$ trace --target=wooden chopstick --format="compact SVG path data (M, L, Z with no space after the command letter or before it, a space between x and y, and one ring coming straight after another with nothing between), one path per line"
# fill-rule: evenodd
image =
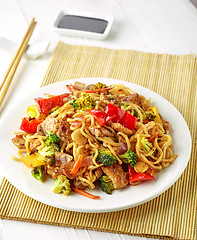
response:
M11 82L13 78L18 66L23 55L26 50L29 41L37 23L35 20L35 18L33 18L21 42L21 43L18 48L6 73L0 86L0 91L2 88L2 92L0 96L0 106L1 106L6 95Z

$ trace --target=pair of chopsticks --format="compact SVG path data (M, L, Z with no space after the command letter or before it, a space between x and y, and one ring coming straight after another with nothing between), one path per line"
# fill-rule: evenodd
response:
M17 69L21 59L27 48L28 44L29 41L31 37L37 23L35 20L35 18L33 18L20 44L15 54L7 71L0 85L0 89L1 93L0 98L0 108L6 95L11 82L12 82L14 75Z

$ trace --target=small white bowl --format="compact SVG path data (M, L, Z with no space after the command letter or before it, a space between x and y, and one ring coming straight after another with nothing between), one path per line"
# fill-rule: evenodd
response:
M74 12L69 12L61 11L58 15L53 25L53 27L54 31L60 34L67 36L81 37L94 39L99 40L105 39L108 35L111 29L111 28L114 18L113 16L105 16L99 15L92 13L82 12L84 13ZM93 19L96 19L103 20L108 22L107 26L104 31L103 33L98 33L85 30L79 30L63 28L58 27L60 21L64 15L69 15L81 17L90 18L90 22L92 18Z

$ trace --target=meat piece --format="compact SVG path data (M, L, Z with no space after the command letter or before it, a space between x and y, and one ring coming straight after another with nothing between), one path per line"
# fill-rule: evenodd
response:
M19 149L25 149L25 140L21 134L17 135L12 139L12 141Z
M111 180L113 182L114 188L115 189L117 190L122 188L126 186L127 184L128 186L128 180L126 174L122 168L119 164L114 164L110 166L102 166L102 169L103 171Z
M55 160L50 163L52 164L48 164L47 167L47 172L52 178L56 178L60 175L64 175L68 177L70 179L74 179L72 178L76 177L71 174L70 173L74 165L74 161L70 161L72 160L72 156L69 155L64 153L58 152L56 152L55 155Z
M132 135L132 130L129 129L124 127L124 126L119 123L113 123L111 122L110 124L112 128L119 132L121 132L127 135Z
M97 168L95 171L96 179L97 181L103 174L103 172L101 168Z
M56 128L57 120L57 119L50 116L48 116L42 123L38 125L37 130L37 134L40 135L44 136L47 135L47 131L49 131L54 132Z
M80 180L75 178L73 184L74 182L74 187L76 187L78 189L85 189L85 187Z
M115 151L117 155L121 155L124 154L127 150L127 144L124 142L120 142L119 145Z
M170 126L169 122L168 122L162 118L161 114L160 117L162 121L165 132L169 132L171 127Z
M85 88L85 90L92 90L93 89L93 85L91 83L89 86L88 84Z
M65 120L63 119L61 122L56 125L54 131L55 129L55 132L59 138L63 141L71 142L71 133L73 132L71 132L69 123Z
M59 152L55 152L55 163L56 161L55 165L57 166L61 166L63 169L63 166L67 164L68 162L72 161L73 157L70 155L65 153Z
M53 166L47 165L47 170L46 170L48 175L49 175L54 179L58 177L60 175L66 175L62 173L64 172L63 171L60 167L56 167L54 164Z
M124 102L138 104L136 105L141 106L142 100L139 94L135 93L133 94L132 94L128 96L123 97L121 101Z
M92 134L96 137L114 137L114 134L110 131L107 129L102 127L100 128L90 127L90 130Z

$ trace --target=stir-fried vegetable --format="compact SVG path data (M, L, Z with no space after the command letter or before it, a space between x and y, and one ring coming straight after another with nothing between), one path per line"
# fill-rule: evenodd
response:
M39 111L38 105L32 105L28 107L27 110L27 116L30 118L38 118L40 114Z
M106 88L106 84L104 84L100 82L99 82L95 84L92 84L92 88L95 89L101 89Z
M34 118L36 119L23 118L21 123L20 128L21 130L26 132L29 133L33 133L37 132L37 126L44 121L40 119L38 119Z
M102 126L114 118L116 116L109 116L104 112L100 110L92 109L87 111L89 112L89 113L94 116L95 120L96 119L100 126Z
M45 147L38 151L39 154L44 157L50 157L54 155L55 153L55 151L59 151L60 149L59 143L60 141L59 137L55 134L49 131L47 132L48 136L45 140Z
M105 112L108 116L113 116L115 115L114 119L113 117L113 122L118 123L119 123L125 127L131 130L133 130L135 127L137 120L138 119L134 116L130 114L116 106L112 104L108 104L106 109Z
M153 146L151 142L149 142L147 138L143 137L142 137L141 141L142 149L145 151L150 152Z
M80 110L82 110L93 109L95 106L95 102L93 98L89 95L84 92L81 95L81 97L73 100L70 104L74 107L73 108Z
M78 171L81 166L82 166L83 160L83 155L79 155L79 156L73 167L73 168L70 173L73 175L75 175Z
M64 193L62 194L67 195L69 194L71 190L71 186L69 181L66 176L62 175L60 175L55 179L53 187L53 192L55 193L59 193L57 194Z
M45 163L44 158L41 156L34 154L30 154L32 155L27 155L23 157L19 158L14 158L14 160L21 162L23 162L27 167L32 168L42 165L46 164Z
M50 110L51 110L57 106L61 107L62 106L63 106L65 102L64 103L64 99L70 95L71 94L64 94L60 95L49 98L44 99L42 98L35 99L38 104L40 108L40 111L44 114L49 114Z
M127 151L127 152L122 155L119 155L119 159L120 157L123 162L128 164L133 168L137 161L137 157L135 153L130 150Z
M157 107L154 106L149 108L148 107L147 111L152 113L155 117L154 121L160 123L161 125L162 122L160 117L159 112Z
M112 194L113 189L114 191L114 186L111 180L108 176L104 175L100 178L100 184L102 191L103 191L108 194Z
M110 166L116 162L116 158L112 155L110 151L106 150L99 150L99 153L96 159L96 161L103 164L107 166Z
M134 169L129 165L128 168L129 166L129 182L132 183L140 182L142 181L155 180L154 176L153 176L148 173L136 173Z
M100 199L100 196L93 195L83 190L76 188L73 186L71 186L72 191L73 191L79 194L89 198L92 199Z
M38 166L34 167L32 171L31 172L33 177L42 182L46 179L47 175L46 173L45 166L43 165Z

